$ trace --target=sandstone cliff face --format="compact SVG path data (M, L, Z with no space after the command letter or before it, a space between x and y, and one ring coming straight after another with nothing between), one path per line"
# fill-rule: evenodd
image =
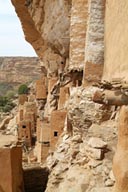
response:
M40 73L40 68L39 59L34 57L28 58L30 57L1 57L0 60L0 82L9 83L13 84L14 83L19 84L21 83L25 83L33 80L33 79L37 79ZM31 73L28 72L32 71L31 72Z
M124 80L128 80L128 76L127 75L128 71L128 67L127 63L128 59L127 55L128 49L128 33L127 35L128 27L127 22L128 14L127 12L128 4L127 0L123 1L118 0L115 2L114 0L110 1L108 0L106 4L105 26L105 61L104 74L103 78L107 80L111 80L113 78L119 78L119 77Z
M49 0L45 0L40 1L36 0L32 1L19 0L21 1L12 0L12 2L20 19L24 31L25 37L25 38L33 47L38 55L43 61L43 65L50 70L50 67L55 69L55 71L58 67L58 63L60 58L62 57L67 58L69 54L69 33L70 17L71 1L59 0L55 1Z

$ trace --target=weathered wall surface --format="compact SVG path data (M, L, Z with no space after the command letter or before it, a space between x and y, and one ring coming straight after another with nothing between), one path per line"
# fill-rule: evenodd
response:
M127 192L128 190L128 176L127 178L128 172L128 138L128 107L126 106L122 106L120 111L120 115L118 127L118 141L117 148L113 161L113 170L116 180L115 188L113 192Z
M80 68L83 69L84 64L85 50L84 52L85 46L86 30L88 14L88 1L86 0L77 0L79 1L73 0L72 2L71 17L70 34L70 56L69 69L71 69L71 70L75 68L76 69Z
M89 8L88 12L89 16L88 21L87 33L86 40L85 60L86 61L90 62L94 64L103 64L104 62L104 23L105 5L105 0L97 0L99 1L94 0L90 0L89 3Z
M88 13L89 17L88 18L88 22L86 36L85 56L85 74L84 76L85 80L92 81L98 80L101 78L102 74L103 67L104 61L104 23L105 5L105 0L89 0L89 6Z
M114 1L116 0L107 0L106 2L106 6L105 25L105 63L103 79L110 80L112 80L112 78L123 78L126 80L128 80L128 53L128 22L127 24L128 18L128 11L127 13L128 7L128 1L126 0L122 1L120 0Z

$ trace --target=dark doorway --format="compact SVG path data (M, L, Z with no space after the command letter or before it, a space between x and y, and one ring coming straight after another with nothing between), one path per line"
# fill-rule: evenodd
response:
M25 192L43 192L45 191L48 179L49 172L47 168L35 167L36 168L32 168L26 169L24 171L24 182Z

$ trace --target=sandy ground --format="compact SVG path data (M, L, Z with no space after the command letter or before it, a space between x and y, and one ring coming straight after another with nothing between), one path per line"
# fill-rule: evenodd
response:
M16 141L16 136L10 135L3 135L1 131L0 133L0 147L3 147L4 145L8 145Z

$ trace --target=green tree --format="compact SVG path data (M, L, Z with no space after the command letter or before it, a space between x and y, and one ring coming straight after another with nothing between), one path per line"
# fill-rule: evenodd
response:
M23 85L20 85L18 89L18 93L19 95L23 94L27 94L29 89L28 90L28 86L25 84L21 84Z

